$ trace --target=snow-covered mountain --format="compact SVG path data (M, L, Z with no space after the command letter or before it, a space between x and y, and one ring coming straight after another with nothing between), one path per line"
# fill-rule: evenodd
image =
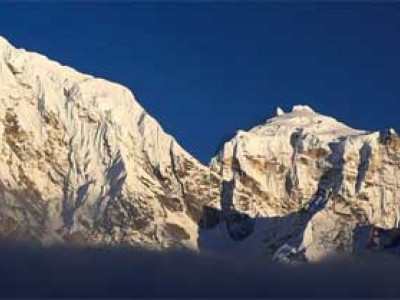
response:
M379 132L369 132L353 129L331 118L317 113L307 106L294 106L291 112L285 113L278 107L277 116L246 132L240 130L234 138L226 143L221 151L211 162L211 169L219 174L222 179L221 202L224 204L222 208L230 235L238 240L252 240L252 235L259 236L249 244L263 244L262 251L283 260L290 258L312 260L317 260L331 252L348 252L368 250L396 249L400 244L400 173L400 139L394 130L390 129ZM255 234L257 230L263 232ZM211 242L205 239L206 244Z
M399 188L400 140L395 131L369 132L352 129L332 118L318 114L306 106L296 106L288 114L277 108L277 116L246 132L239 130L235 137L226 143L208 167L201 164L181 147L137 102L131 92L123 86L80 73L37 54L14 48L4 38L0 39L0 236L14 239L30 239L44 243L64 242L75 244L128 244L154 248L178 246L207 251L255 251L284 261L317 260L332 251L350 252L371 249L395 249L399 241L400 209Z
M201 215L202 206L218 198L219 181L217 177L184 150L172 137L165 133L158 123L139 105L130 91L123 86L77 72L52 61L41 55L14 48L4 39L0 39L0 189L1 196L0 217L0 231L3 236L27 237L50 242L59 240L76 243L127 243L153 247L180 244L190 247L197 247L197 224Z

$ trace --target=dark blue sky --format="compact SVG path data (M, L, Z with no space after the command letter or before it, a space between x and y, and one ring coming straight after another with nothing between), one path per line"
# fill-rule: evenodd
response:
M294 104L308 104L318 111L331 115L353 127L375 130L391 126L400 130L400 4L325 4L255 3L251 4L222 2L218 4L202 3L106 4L40 3L28 4L0 4L0 33L16 46L43 53L53 59L87 73L121 83L132 89L139 102L159 121L166 131L175 136L182 146L203 162L207 162L222 141L232 136L236 130L250 127L259 123L272 115L277 104L287 110Z

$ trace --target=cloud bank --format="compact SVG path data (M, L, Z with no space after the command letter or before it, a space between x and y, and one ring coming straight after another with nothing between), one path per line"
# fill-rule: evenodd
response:
M400 297L400 258L378 255L372 255L354 258L346 257L332 258L321 263L299 266L289 266L274 264L265 257L235 257L193 253L186 251L171 251L159 253L124 247L120 248L99 248L43 247L31 245L2 243L0 247L0 297L35 298L86 298L217 298L325 298L360 297L365 298Z

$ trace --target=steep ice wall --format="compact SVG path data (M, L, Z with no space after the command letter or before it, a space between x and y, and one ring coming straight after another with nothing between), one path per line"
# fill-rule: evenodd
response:
M120 85L86 75L52 61L41 55L14 48L4 38L0 38L0 190L2 199L0 209L0 228L3 235L28 237L45 241L64 241L80 243L125 243L147 245L156 247L178 244L196 248L197 238L197 224L203 206L218 195L218 178L180 147L138 103L128 89Z

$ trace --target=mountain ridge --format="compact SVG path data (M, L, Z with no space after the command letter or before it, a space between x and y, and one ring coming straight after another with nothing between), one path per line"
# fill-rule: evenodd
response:
M164 228L159 234L157 224L147 224L155 213L163 220L170 215L179 215L180 210L187 209L183 197L191 198L194 182L187 181L191 166L200 172L192 176L197 177L209 171L182 148L172 137L164 132L160 126L136 101L132 93L121 85L83 74L50 61L46 57L13 48L8 43L2 48L1 77L3 101L2 116L4 127L4 151L9 158L4 163L2 178L3 184L8 189L13 187L17 190L24 186L35 191L36 196L47 199L63 199L61 206L40 209L59 216L41 229L48 230L57 235L60 230L76 232L87 231L76 226L88 227L86 237L93 237L93 221L99 213L103 222L110 222L110 216L105 216L109 208L114 213L133 214L144 214L144 223L132 224L128 226L152 227L147 237L149 243L157 244L157 234L165 235ZM112 205L121 205L121 201L110 201L119 197L128 199L140 197L148 200L126 201L128 206L111 209ZM108 236L107 230L116 230L110 237L115 236L120 229L119 225L106 230L105 224L99 227L101 240ZM163 203L167 198L177 199L178 211L171 211L171 204ZM177 218L190 227L189 213ZM181 226L172 220L172 231L184 232ZM33 161L39 159L46 160L42 164L32 167ZM21 103L26 106L22 109L17 107ZM164 227L166 222L162 221L160 226ZM144 237L136 230L140 239ZM201 196L208 197L209 191ZM144 206L139 209L137 202ZM195 208L200 204L192 203ZM128 217L127 223L133 219ZM33 171L35 176L29 176ZM192 236L191 243L195 243ZM121 239L126 238L124 233Z
M3 204L0 208L0 234L7 237L38 240L44 243L101 244L126 244L161 249L168 247L185 247L202 251L245 251L252 249L283 261L318 260L331 251L355 252L369 249L364 241L381 237L376 247L384 248L397 239L397 230L400 224L400 205L397 193L400 183L397 174L400 167L400 139L393 129L373 132L353 129L333 118L319 114L306 105L295 105L289 113L277 108L276 116L246 131L240 130L224 144L208 166L202 164L179 145L137 101L131 91L124 86L85 74L50 60L42 55L15 48L0 36L0 134L0 190Z

